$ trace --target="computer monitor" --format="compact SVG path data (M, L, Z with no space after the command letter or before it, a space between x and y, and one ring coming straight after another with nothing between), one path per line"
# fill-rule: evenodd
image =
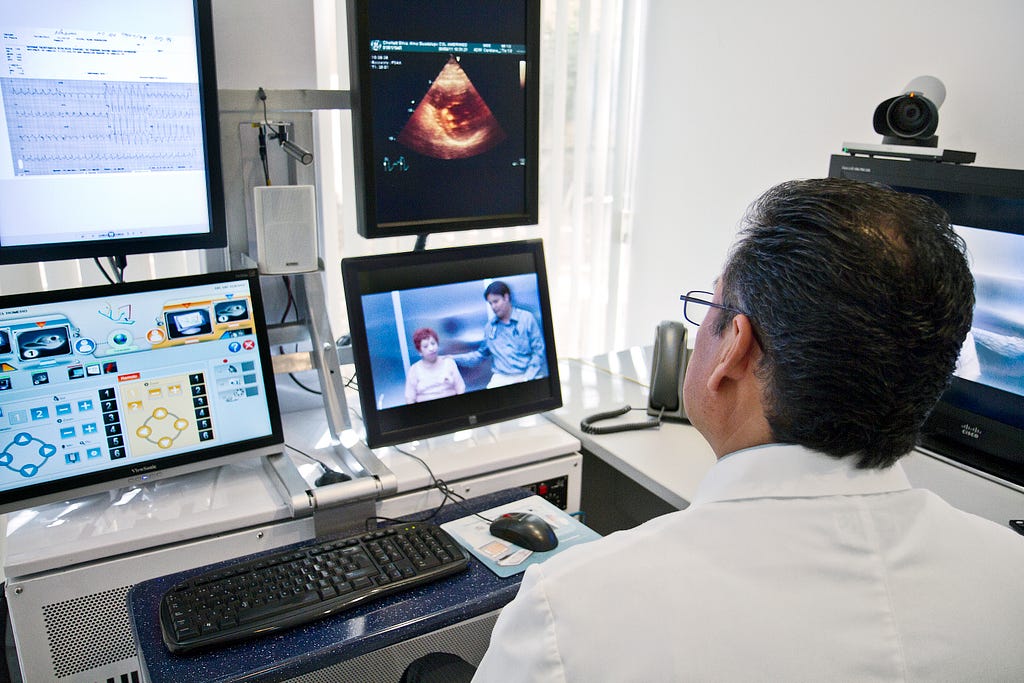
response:
M342 270L366 442L371 447L408 442L561 407L561 394L542 243L538 239L516 242L343 259Z
M219 143L211 0L88 0L35 0L5 4L0 20L0 230L0 262L4 264L222 247L227 243Z
M538 211L538 165L540 0L433 0L424 3L401 0L348 0L348 15L358 231L369 238L448 231L536 224Z
M250 270L0 297L0 513L219 465L234 459L282 452L283 440L257 272Z
M1024 171L930 162L836 155L831 158L830 176L880 182L899 190L929 196L947 211L956 230L965 239L975 283L976 303L971 331L961 352L955 376L924 428L924 446L940 455L1014 483L1024 486L1024 293L1024 277L1020 268L1024 260Z

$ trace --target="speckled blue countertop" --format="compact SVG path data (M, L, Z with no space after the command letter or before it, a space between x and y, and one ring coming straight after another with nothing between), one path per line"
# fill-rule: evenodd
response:
M163 643L159 626L158 609L161 596L173 585L201 569L166 576L136 584L128 594L129 607L138 653L153 683L192 681L278 681L304 674L344 660L400 642L503 607L513 598L518 590L521 574L501 579L471 556L469 570L430 585L364 605L339 615L271 635L205 652L176 655L169 652ZM529 492L522 489L510 489L469 500L461 506L446 506L435 520L438 524L529 496Z

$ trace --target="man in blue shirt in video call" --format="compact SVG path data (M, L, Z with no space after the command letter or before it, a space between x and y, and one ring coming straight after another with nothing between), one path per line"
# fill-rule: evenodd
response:
M545 345L541 329L534 316L529 312L512 304L511 291L505 282L496 279L486 288L484 295L494 315L484 327L484 339L479 348L475 351L454 356L455 361L460 365L474 368L487 358L491 358L492 374L486 388L494 388L535 379L546 376Z

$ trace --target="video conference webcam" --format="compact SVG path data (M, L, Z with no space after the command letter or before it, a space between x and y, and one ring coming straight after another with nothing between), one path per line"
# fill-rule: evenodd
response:
M905 86L901 95L887 99L878 105L874 113L873 123L875 132L883 135L883 144L912 145L930 147L937 147L938 139L935 134L938 123L938 110L946 97L946 88L940 80L931 76L920 76L912 80Z

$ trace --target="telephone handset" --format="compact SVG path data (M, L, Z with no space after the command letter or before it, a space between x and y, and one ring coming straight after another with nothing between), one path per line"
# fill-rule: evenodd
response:
M624 416L633 409L629 406L595 414L583 419L580 426L583 432L589 434L605 434L658 427L663 419L686 420L682 397L683 378L688 358L685 325L674 321L663 321L657 326L654 349L647 414L655 418L642 421L626 422L596 427L595 422Z
M688 359L686 327L679 321L662 321L657 327L654 347L647 414L677 420L687 420L683 404L683 380Z

